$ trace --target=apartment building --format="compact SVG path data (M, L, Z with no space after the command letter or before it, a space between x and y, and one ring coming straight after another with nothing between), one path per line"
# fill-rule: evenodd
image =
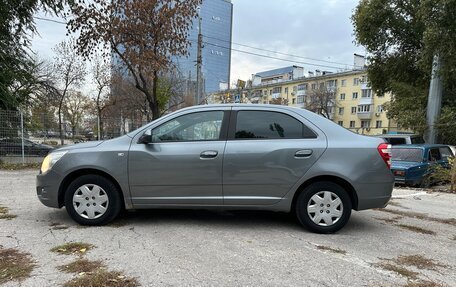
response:
M317 71L307 77L303 77L299 79L272 83L261 84L244 89L223 91L211 94L207 100L211 103L241 103L286 105L301 108L305 108L321 114L348 129L361 134L373 135L397 131L396 125L387 117L383 107L391 98L391 94L375 94L371 89L365 69L334 73Z

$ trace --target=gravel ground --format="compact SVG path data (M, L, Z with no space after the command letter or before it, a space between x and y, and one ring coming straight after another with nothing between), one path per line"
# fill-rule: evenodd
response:
M8 282L3 286L59 286L77 276L58 271L57 266L73 261L77 256L58 255L49 251L52 247L69 242L85 242L97 246L86 254L86 259L103 261L109 269L123 272L127 276L137 278L141 286L359 286L404 286L414 280L426 280L446 286L456 286L456 195L397 189L391 204L384 210L372 210L352 213L351 221L339 233L332 235L317 235L302 229L295 219L289 214L266 212L190 211L157 210L153 211L130 212L110 226L84 228L76 225L69 217L64 209L58 210L45 207L38 200L35 193L35 171L0 172L0 206L8 207L17 218L10 220L0 220L0 245L4 248L15 248L31 254L37 263L31 277L21 282ZM399 256L420 255L444 265L430 270L391 261ZM382 262L420 273L416 279L412 279L382 267ZM65 229L56 230L49 225L58 223L69 227Z

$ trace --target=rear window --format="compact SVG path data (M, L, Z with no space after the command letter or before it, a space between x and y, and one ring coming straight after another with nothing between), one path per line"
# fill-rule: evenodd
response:
M417 137L411 137L411 143L414 144L424 144L425 142L423 138L419 136Z
M422 162L423 154L423 153L422 149L404 148L393 148L392 151L392 160L397 161L418 162Z
M384 138L389 144L393 145L397 145L406 144L406 142L405 138Z

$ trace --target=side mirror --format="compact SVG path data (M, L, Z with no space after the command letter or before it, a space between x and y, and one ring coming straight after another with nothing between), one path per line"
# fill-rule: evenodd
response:
M152 143L152 135L144 134L139 138L138 143L141 144L148 144Z

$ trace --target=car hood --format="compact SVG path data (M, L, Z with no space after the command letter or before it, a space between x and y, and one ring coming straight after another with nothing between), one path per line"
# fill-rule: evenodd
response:
M407 169L409 168L423 165L423 163L416 162L398 161L394 161L393 159L391 166L392 169Z
M90 141L92 142L88 142L71 145L60 147L62 148L57 149L57 151L65 151L79 149L87 148L91 148L99 146L100 144L104 142L105 141Z

